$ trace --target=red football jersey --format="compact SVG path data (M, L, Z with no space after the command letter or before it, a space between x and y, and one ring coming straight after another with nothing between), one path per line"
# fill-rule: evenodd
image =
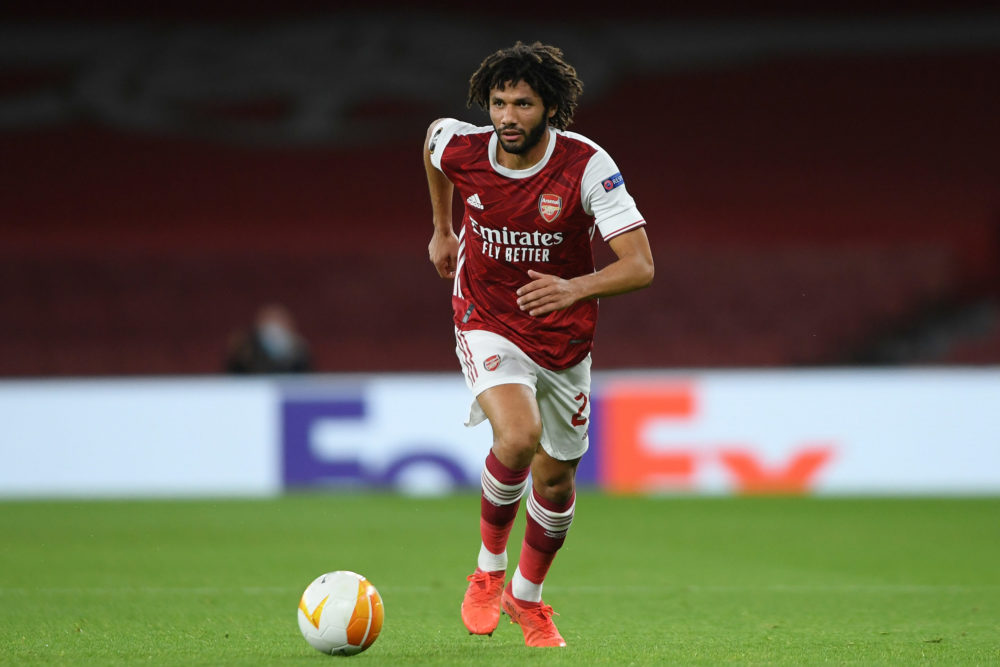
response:
M459 234L459 254L452 300L456 327L460 330L488 330L512 341L541 366L554 370L565 369L583 360L592 349L598 306L596 299L581 301L568 308L541 317L528 315L518 307L516 290L531 281L526 272L530 269L568 279L595 271L591 243L596 225L605 240L645 224L614 163L605 151L582 135L551 129L546 155L534 166L525 170L511 170L496 163L497 139L492 126L479 127L449 118L436 127L429 146L432 163L448 177L466 204Z

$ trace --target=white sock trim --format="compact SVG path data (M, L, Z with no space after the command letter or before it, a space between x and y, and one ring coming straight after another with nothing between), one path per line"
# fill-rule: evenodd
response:
M554 538L565 537L573 521L575 509L575 500L564 512L553 512L542 506L535 496L534 490L527 498L527 511L531 518L541 526L547 536Z
M506 550L499 554L495 554L491 552L486 548L485 544L481 544L481 547L478 558L477 565L480 570L491 572L499 571L501 570L506 571L508 564L508 558Z
M511 485L503 484L494 477L484 465L481 476L481 483L483 495L489 502L496 506L503 506L512 504L519 501L527 485L527 479L517 484Z
M541 602L542 598L542 584L536 584L526 579L521 573L518 567L513 576L511 583L513 596L517 599L529 602Z

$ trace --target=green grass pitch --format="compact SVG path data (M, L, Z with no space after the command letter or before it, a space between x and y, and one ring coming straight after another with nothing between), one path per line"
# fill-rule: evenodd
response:
M377 494L308 494L268 500L0 502L0 664L317 665L346 659L361 664L693 664L1000 664L1000 499L650 498L608 496L582 489L578 499L576 521L546 583L545 598L561 614L555 619L569 646L565 649L527 649L518 628L504 620L492 637L469 636L462 626L457 609L478 550L478 496L469 493L429 500ZM367 576L381 591L387 612L383 632L369 651L347 659L316 653L300 636L295 618L299 594L315 576L334 569L353 569ZM522 507L510 549L513 569L523 527Z

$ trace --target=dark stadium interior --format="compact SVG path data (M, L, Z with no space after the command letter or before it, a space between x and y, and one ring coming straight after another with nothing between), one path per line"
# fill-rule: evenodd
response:
M265 302L280 301L293 311L322 371L455 371L448 287L426 259L431 217L419 148L429 121L446 114L487 122L481 111L464 109L465 81L480 57L519 38L557 43L588 85L573 127L610 150L645 216L657 267L651 289L602 301L595 356L598 368L775 367L874 364L1000 364L1000 14L971 3L912 3L870 14L858 2L804 15L778 2L751 12L720 3L643 15L635 9L598 22L599 5L583 3L571 17L543 11L529 26L500 26L495 18L444 3L418 14L401 3L375 2L368 13L340 13L311 2L248 16L234 3L182 3L156 15L78 4L0 14L0 171L0 377L219 373L227 338ZM609 251L597 240L595 254L605 262Z

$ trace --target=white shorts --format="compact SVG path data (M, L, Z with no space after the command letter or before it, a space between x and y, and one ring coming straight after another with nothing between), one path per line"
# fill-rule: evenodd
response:
M461 332L456 329L456 351L462 366L467 385L476 397L484 391L497 385L517 383L530 387L535 394L542 422L541 446L551 457L561 460L573 460L581 457L589 447L588 433L590 410L591 359L590 355L576 365L561 371L553 371L542 367L532 360L516 345L500 335L480 330ZM486 416L478 402L474 398L466 426L474 426L486 420Z

